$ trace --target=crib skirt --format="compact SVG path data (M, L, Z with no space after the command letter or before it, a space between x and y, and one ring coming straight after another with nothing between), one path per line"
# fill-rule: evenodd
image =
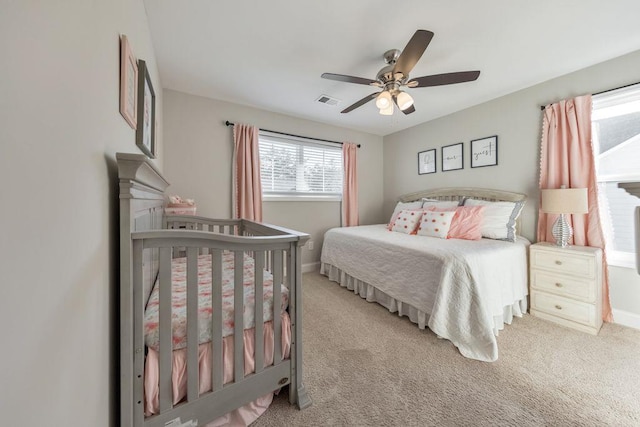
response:
M229 426L246 426L257 419L269 406L273 397L273 393L269 393L207 424L206 427ZM149 348L146 359L144 384L145 394L145 415L149 416L159 412L159 365L158 352L153 349ZM175 405L185 398L187 390L187 348L173 351L172 377L173 403ZM211 391L212 386L211 343L199 344L199 390L200 394ZM223 337L223 383L227 384L233 380L234 363L234 355L233 336ZM255 371L254 345L255 329L244 329L244 368L245 376ZM274 356L274 340L273 321L264 322L264 356L265 366L272 365ZM291 342L290 316L286 312L281 315L281 322L282 332L281 337L283 358L289 358Z

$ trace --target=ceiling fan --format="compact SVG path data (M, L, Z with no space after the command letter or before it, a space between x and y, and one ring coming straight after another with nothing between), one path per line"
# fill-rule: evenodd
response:
M402 52L397 49L391 49L384 53L383 57L387 65L377 73L375 80L347 75L328 73L322 73L322 78L344 82L375 86L383 89L381 91L372 93L346 108L340 113L348 113L374 99L381 115L392 115L394 110L394 104L405 114L409 114L415 111L414 100L403 88L413 88L437 86L473 81L478 78L480 71L469 71L438 74L409 79L409 74L423 54L435 34L429 30L417 30L407 44Z

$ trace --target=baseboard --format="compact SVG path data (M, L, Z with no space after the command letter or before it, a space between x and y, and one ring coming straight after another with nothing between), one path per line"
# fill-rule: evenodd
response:
M320 262L313 262L315 263L310 263L302 264L302 273L307 273L311 272L318 271L320 267Z
M640 329L640 315L622 310L616 309L612 309L613 319L614 317L614 323L633 328Z

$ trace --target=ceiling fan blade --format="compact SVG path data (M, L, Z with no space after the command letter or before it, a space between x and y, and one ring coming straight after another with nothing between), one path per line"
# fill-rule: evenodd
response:
M404 110L400 110L406 115L410 114L416 111L414 105L411 105L410 107Z
M480 71L466 71L464 72L457 72L440 74L420 77L413 79L407 83L407 87L426 87L453 84L472 81L476 80L480 76Z
M410 114L414 112L415 112L415 108L413 104L404 110L402 110L399 106L397 102L397 95L392 95L392 96L394 103L398 108L401 111L406 115Z
M341 111L341 113L347 113L359 107L376 98L379 93L380 92L375 92L365 97L353 104Z
M364 78L345 75L340 74L326 73L322 73L321 77L326 79L344 82L350 83L354 83L358 84L379 86L378 82L374 80Z
M405 77L407 77L418 61L426 49L434 35L433 32L426 30L417 30L409 41L397 60L394 67L393 72L394 76L398 72L403 73Z

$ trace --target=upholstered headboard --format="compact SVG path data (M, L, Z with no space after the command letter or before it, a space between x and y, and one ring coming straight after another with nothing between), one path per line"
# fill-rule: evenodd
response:
M416 201L425 198L440 200L460 201L466 198L471 198L483 200L494 201L523 202L527 201L527 196L524 194L499 190L468 187L454 187L450 188L444 188L427 190L423 190L403 195L399 197L399 201L406 202ZM520 216L516 221L516 232L520 235L521 225Z

